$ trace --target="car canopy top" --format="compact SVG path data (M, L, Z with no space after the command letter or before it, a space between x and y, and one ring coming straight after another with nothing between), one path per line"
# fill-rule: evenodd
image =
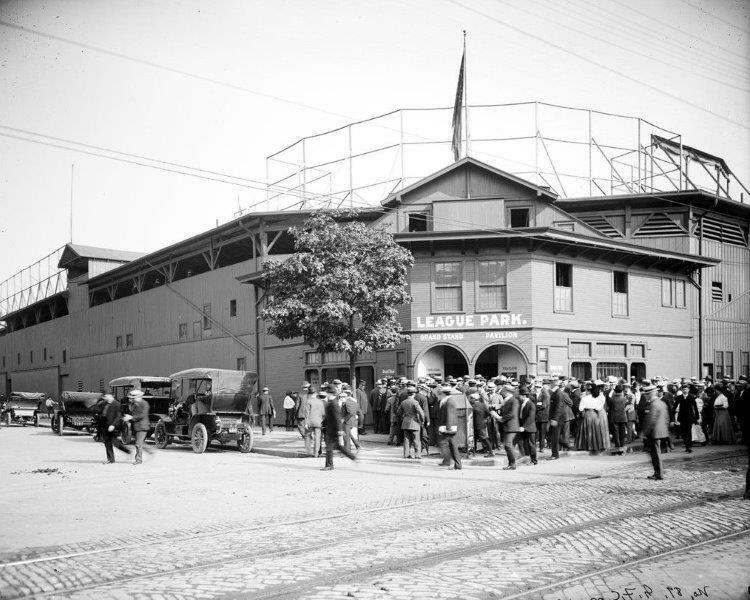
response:
M141 389L142 386L147 387L167 386L171 384L171 380L169 377L147 376L124 376L112 380L108 383L110 388L124 386L132 386L136 389Z
M178 372L171 375L170 378L175 381L195 379L203 379L211 381L211 390L213 395L222 394L237 394L250 395L257 379L257 375L251 372L221 369L205 368L195 368Z
M46 399L47 395L45 393L37 392L17 392L13 391L10 395L10 399L31 400L37 401Z
M66 410L70 410L72 408L92 408L101 398L103 394L92 392L63 391L61 399Z

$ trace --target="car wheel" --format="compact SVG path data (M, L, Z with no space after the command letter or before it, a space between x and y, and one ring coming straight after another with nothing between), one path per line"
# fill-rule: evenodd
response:
M123 428L121 435L121 440L124 445L130 445L132 442L132 434L130 425L126 424Z
M63 437L64 433L64 417L59 415L58 419L57 424L58 422L57 429L57 434Z
M39 416L40 415L36 414L34 416L34 425L35 427L39 427L40 425L40 421Z
M193 428L191 436L191 443L193 451L199 454L204 452L208 444L209 439L206 427L201 423L197 423Z
M155 444L157 448L162 449L166 448L170 442L170 436L167 435L165 425L162 423L158 423L154 431L154 438Z
M247 453L251 452L253 447L254 441L254 436L252 430L249 428L238 442L238 447L241 453Z

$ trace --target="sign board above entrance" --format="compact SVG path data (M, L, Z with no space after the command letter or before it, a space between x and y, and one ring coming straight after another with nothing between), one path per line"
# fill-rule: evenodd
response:
M528 322L524 317L523 313L480 313L476 314L453 314L420 316L416 316L416 329L422 330L463 329L498 329L527 326Z

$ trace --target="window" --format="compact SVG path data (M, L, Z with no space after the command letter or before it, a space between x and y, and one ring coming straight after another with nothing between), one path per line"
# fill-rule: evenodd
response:
M597 343L596 348L597 356L616 357L622 357L626 356L626 344L612 343Z
M672 307L674 303L673 300L672 279L661 278L662 300L662 306L667 307Z
M29 353L30 361L29 361L31 365L33 362L33 351L30 351Z
M317 352L305 352L305 364L310 365L321 364L321 353Z
M571 232L575 231L575 225L573 221L556 221L552 223L554 227L561 230L567 231L571 231Z
M67 363L67 350L65 349L63 349L62 354L62 361L63 363Z
M570 342L570 355L573 357L591 357L591 343L587 342Z
M122 347L122 336L116 336L116 349L121 349Z
M21 354L19 353L17 353L17 364L20 365L21 363Z
M591 363L587 362L572 362L571 365L571 376L577 379L582 380L587 380L591 379L592 369Z
M750 352L744 351L740 353L741 360L740 369L740 375L747 377L750 377ZM4 360L3 365L4 367Z
M601 362L597 364L597 378L604 380L610 376L614 376L618 378L627 378L628 374L628 368L625 363L605 362Z
M711 292L712 300L716 302L723 302L724 297L723 294L723 286L722 282L713 281L711 287Z
M421 232L430 230L429 223L430 219L429 217L429 213L408 213L408 232Z
M529 215L530 211L529 208L514 208L510 210L510 224L511 228L522 228L529 227Z
M211 330L211 304L203 304L203 330Z
M46 361L47 359L47 348L44 348L43 351L43 361Z
M194 321L193 324L193 338L200 338L202 334L201 321Z
M733 351L728 351L724 353L724 376L730 379L734 379L734 370Z
M686 308L686 282L681 280L675 280L674 284L675 308Z
M634 358L645 358L645 346L642 344L631 344L630 349L630 356Z
M78 392L82 392L83 390L83 384L82 380L78 380L77 383L77 390Z
M546 347L538 347L537 354L537 373L549 373L549 349Z
M186 339L187 337L187 323L180 323L178 326L178 335L179 339Z
M628 316L629 312L628 304L628 273L620 271L613 271L613 287L612 310L613 316Z
M572 265L561 263L555 263L554 312L572 312Z
M126 335L126 347L132 347L133 345L133 335L132 333Z
M483 311L488 310L507 310L506 262L499 260L483 260L478 262L478 271L477 306L477 310Z
M230 299L230 317L236 317L237 315L237 303L236 299L232 299L231 301Z
M445 263L435 263L434 274L434 293L433 312L455 312L463 310L462 303L462 262L447 262Z
M247 369L247 364L246 357L238 357L236 360L236 370L241 371L246 371Z
M716 351L715 354L714 369L714 373L715 379L722 379L724 376L724 357L722 351Z
M100 379L99 382L99 389L100 393L104 393L105 391L105 384L104 379Z

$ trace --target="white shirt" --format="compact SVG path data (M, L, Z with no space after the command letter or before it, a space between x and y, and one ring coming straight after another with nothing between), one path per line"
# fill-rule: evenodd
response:
M294 400L291 396L287 395L286 395L283 401L283 408L286 409L290 409L294 408L295 404Z

